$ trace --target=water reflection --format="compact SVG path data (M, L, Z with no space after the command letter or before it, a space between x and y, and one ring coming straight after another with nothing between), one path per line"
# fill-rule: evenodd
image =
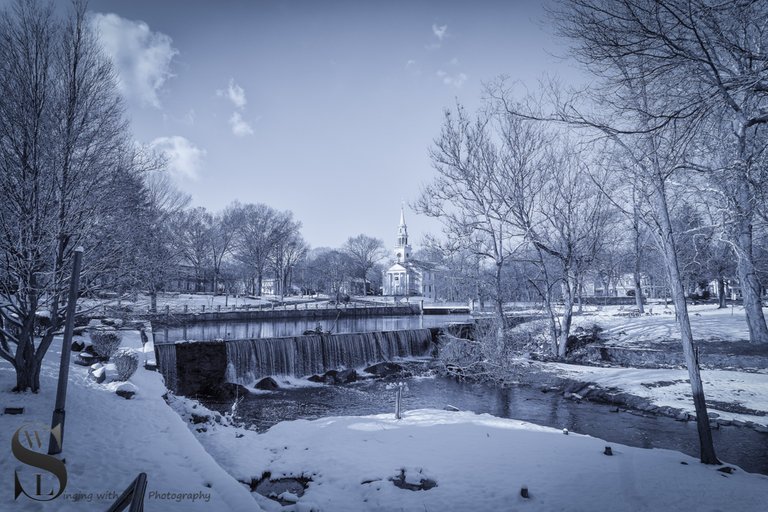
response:
M403 398L404 409L431 408L441 409L449 404L461 409L521 420L590 435L610 441L638 447L675 449L693 456L698 454L698 440L695 423L678 422L666 417L642 416L624 412L613 412L611 407L587 402L579 403L564 399L559 393L543 393L537 389L522 386L500 389L490 385L457 382L451 379L434 377L409 379L408 389ZM394 412L394 392L386 389L386 382L369 380L345 386L328 386L280 390L273 393L249 396L241 406L242 418L259 431L263 431L281 421L304 418L309 419L338 415L362 415ZM750 429L734 427L722 427L712 432L720 459L740 466L748 471L768 474L768 435ZM209 407L225 413L232 403L209 403Z

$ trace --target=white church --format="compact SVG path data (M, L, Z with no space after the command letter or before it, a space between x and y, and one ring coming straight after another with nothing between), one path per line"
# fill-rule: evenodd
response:
M384 274L383 279L383 294L394 296L420 296L433 299L437 298L435 277L437 269L435 264L413 259L411 247L408 243L408 234L402 206L396 242L394 249L394 262Z

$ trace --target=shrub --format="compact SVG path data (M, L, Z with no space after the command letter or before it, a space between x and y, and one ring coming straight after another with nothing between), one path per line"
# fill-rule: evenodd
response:
M138 355L133 350L122 349L113 356L112 360L115 366L118 377L117 381L127 381L134 374L138 367L139 359Z
M122 337L120 333L113 329L99 329L90 332L90 338L92 342L93 348L97 355L103 358L108 359L114 355L120 344Z

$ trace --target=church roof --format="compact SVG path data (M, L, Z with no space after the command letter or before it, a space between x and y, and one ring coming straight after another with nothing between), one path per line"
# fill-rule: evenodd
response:
M398 263L394 263L388 270L388 272L402 272L406 271L406 268L402 265Z

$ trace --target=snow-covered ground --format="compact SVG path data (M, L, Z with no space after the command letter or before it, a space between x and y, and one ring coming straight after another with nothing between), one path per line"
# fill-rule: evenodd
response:
M594 384L605 389L613 388L648 400L657 407L668 406L695 416L687 370L666 369L607 368L556 363L538 364L539 370L553 373L560 377L564 377ZM718 418L746 422L751 422L768 427L768 372L753 373L718 370L702 370L701 374L706 400L712 404L708 408L709 413L716 413ZM747 410L756 411L752 415L741 411Z
M172 398L172 409L161 396L166 393L160 374L140 368L130 381L139 389L134 399L126 400L113 393L114 386L93 383L84 367L71 365L63 455L69 478L65 494L50 503L34 502L22 495L14 501L11 475L16 469L30 487L36 470L19 462L11 455L11 436L20 426L33 423L49 424L54 403L59 359L58 341L45 358L39 394L8 392L16 380L10 365L0 360L0 407L25 407L24 415L0 415L0 443L8 454L0 459L0 473L8 477L0 487L0 510L104 510L141 470L148 474L146 510L286 511L483 510L763 510L768 490L768 477L742 472L726 474L675 451L641 449L612 444L614 456L603 455L605 441L517 421L470 413L429 410L408 411L399 422L391 414L362 417L336 417L280 423L263 434L214 422L192 425L189 420L193 405L197 414L216 416L191 400ZM536 363L545 371L644 397L655 404L694 412L685 370L647 370ZM768 374L702 370L707 400L739 406L729 411L709 407L722 418L768 425ZM622 331L636 341L674 331L674 315L616 316L619 308L604 308L580 319L585 327L596 320L615 338ZM694 332L712 335L708 339L743 339L743 314L703 306L693 309ZM282 496L298 503L282 508L278 503L251 492L241 482L257 482L268 471L272 477L306 477L312 479L303 496ZM143 351L142 357L153 359L151 343L142 349L138 331L124 331L123 345ZM397 488L391 478L415 485L431 480L438 485L425 491ZM520 487L527 486L531 498L520 497ZM738 407L767 414L743 414ZM48 473L43 482L52 483Z
M576 316L574 320L574 327L581 326L588 328L595 323L604 329L600 336L613 345L641 346L650 342L680 340L680 334L677 326L674 308L670 304L667 308L662 304L651 304L646 307L646 315L633 317L627 315L636 308L627 306L585 307L584 314ZM718 309L713 303L703 305L689 305L688 309L694 337L698 341L749 341L749 335L744 308L740 306L730 306L725 309ZM768 308L764 308L764 313L768 318Z
M17 469L30 493L34 490L34 472L42 473L44 485L56 485L50 474L22 464L11 455L11 437L17 429L28 424L50 425L55 399L61 342L58 338L45 358L41 379L41 393L14 394L9 391L15 383L15 374L8 363L0 361L0 407L25 407L24 415L0 415L0 446L3 454L0 458L0 510L49 511L104 511L141 471L148 475L145 511L239 510L259 510L249 493L225 472L201 446L182 420L162 399L166 391L159 373L148 371L141 366L130 380L139 390L129 401L110 391L110 386L96 384L87 376L87 368L73 364L70 370L62 457L66 459L68 481L64 494L50 502L36 502L22 495L14 501L13 471ZM124 331L123 345L142 350L138 331ZM146 356L153 358L151 343L145 348L150 352Z
M297 504L286 507L261 499L260 504L268 511L420 511L515 510L548 511L724 510L763 511L768 490L768 477L736 470L732 475L719 472L716 467L701 465L698 460L674 451L639 449L611 443L613 457L602 454L607 443L595 438L487 415L434 410L408 410L400 421L391 414L357 417L329 417L312 421L300 420L280 423L263 434L214 424L197 436L209 451L237 479L244 482L258 481L268 471L273 479L289 477L312 479L302 496L283 495ZM412 490L395 487L392 478L417 486L429 479L438 485L427 490ZM174 406L184 414L190 402L179 401ZM526 485L530 498L524 499L519 492Z

